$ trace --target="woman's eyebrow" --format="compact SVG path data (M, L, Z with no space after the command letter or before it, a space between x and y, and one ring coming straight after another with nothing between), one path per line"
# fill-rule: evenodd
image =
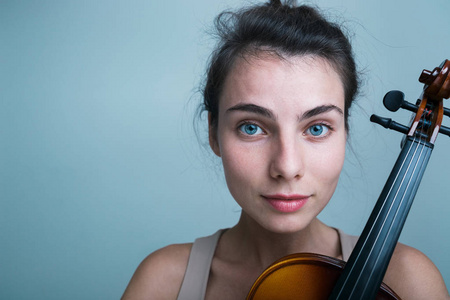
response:
M264 117L275 120L277 119L271 110L258 105L252 104L241 103L236 105L229 108L226 112L241 111L253 113L264 116ZM335 111L342 115L343 115L343 111L338 107L334 105L321 105L304 112L301 116L297 116L299 121L313 117L317 115L331 111Z
M241 111L253 113L264 116L264 117L276 120L276 118L272 111L266 108L253 104L248 104L242 103L244 104L238 104L229 108L226 112L237 111Z
M305 112L300 116L298 117L299 121L313 117L317 115L325 113L331 111L335 111L342 115L343 115L343 110L338 107L334 105L322 105L311 109Z

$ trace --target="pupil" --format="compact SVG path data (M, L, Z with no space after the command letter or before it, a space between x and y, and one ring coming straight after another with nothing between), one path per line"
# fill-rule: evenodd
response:
M323 127L320 125L314 125L311 129L311 133L316 136L321 134L323 131Z
M252 134L256 133L257 129L255 125L249 124L246 127L246 131L248 134Z

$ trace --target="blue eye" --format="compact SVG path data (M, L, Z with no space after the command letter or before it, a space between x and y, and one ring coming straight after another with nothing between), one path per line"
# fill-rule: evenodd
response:
M307 132L313 136L320 136L327 133L329 129L327 126L320 124L316 124L308 128Z
M258 126L254 124L248 123L249 124L244 124L239 127L239 130L244 133L248 135L251 135L260 134L263 132L261 128Z

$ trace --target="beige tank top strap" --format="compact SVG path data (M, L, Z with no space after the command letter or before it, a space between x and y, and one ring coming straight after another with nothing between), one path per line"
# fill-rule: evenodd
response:
M196 239L193 244L190 254L187 267L184 278L177 300L187 300L204 299L212 261L218 240L224 230L220 229L214 234L209 236Z
M341 246L342 256L344 261L348 261L349 258L351 253L357 242L358 238L357 236L348 235L341 230L336 228L337 231L339 235Z

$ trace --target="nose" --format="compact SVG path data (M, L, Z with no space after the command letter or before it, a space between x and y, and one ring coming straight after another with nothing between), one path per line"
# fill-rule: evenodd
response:
M288 181L291 180L300 179L304 174L304 163L303 158L304 154L302 149L297 137L279 137L272 148L270 167L270 176L278 180L283 179Z

